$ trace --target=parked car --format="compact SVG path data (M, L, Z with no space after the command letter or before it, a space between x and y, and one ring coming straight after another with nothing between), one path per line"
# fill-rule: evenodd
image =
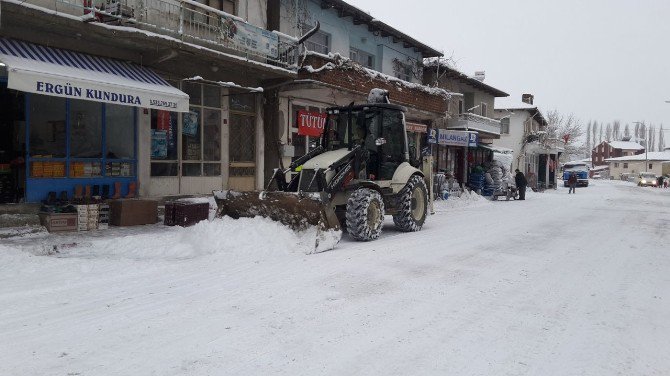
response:
M642 187L643 186L649 186L656 187L658 183L658 182L657 178L655 174L650 172L642 172L638 174L637 179L637 185Z
M601 177L600 173L594 173L592 177L590 178L595 179L601 179Z

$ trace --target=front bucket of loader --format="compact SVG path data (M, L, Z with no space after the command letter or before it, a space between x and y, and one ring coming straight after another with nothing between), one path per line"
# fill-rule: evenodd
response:
M337 242L331 246L326 246L326 241L321 241L326 233L338 233L337 241L341 235L341 227L336 215L324 193L299 193L275 191L252 191L248 192L230 191L215 191L214 195L218 208L217 213L218 217L228 216L233 218L261 216L281 223L296 231L303 231L316 228L317 232L315 243L315 250L324 250L331 249Z

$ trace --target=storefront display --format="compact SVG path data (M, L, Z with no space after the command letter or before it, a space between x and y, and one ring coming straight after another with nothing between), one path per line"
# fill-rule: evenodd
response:
M28 202L40 202L56 193L60 196L72 197L77 189L117 185L124 188L120 195L126 195L131 186L137 186L137 138L138 109L150 109L167 114L166 120L160 126L164 134L152 136L153 155L169 159L172 149L176 160L177 141L176 126L172 127L170 114L188 110L188 96L149 69L132 63L48 47L0 37L0 60L6 68L0 71L0 94L3 98L2 118L0 124L10 124L9 129L1 128L3 134L11 135L12 142L7 145L15 167L11 172L13 193L25 192L23 199ZM157 141L162 135L162 143Z

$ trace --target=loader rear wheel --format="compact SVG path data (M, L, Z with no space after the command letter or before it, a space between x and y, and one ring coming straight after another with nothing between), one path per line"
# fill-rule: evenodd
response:
M400 192L398 196L398 208L397 213L393 217L394 224L398 230L406 232L413 232L421 229L427 215L428 201L427 199L428 195L426 186L423 178L418 175L414 175L409 180L405 186Z
M346 224L347 232L355 239L361 241L368 241L378 239L381 233L384 217L384 205L382 197L379 192L372 189L362 188L353 192L347 201L346 210Z

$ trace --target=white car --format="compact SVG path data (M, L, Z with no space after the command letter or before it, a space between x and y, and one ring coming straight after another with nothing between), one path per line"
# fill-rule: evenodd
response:
M658 182L657 178L655 174L650 172L642 172L638 174L637 179L637 185L640 186L649 186L656 187L658 183Z

